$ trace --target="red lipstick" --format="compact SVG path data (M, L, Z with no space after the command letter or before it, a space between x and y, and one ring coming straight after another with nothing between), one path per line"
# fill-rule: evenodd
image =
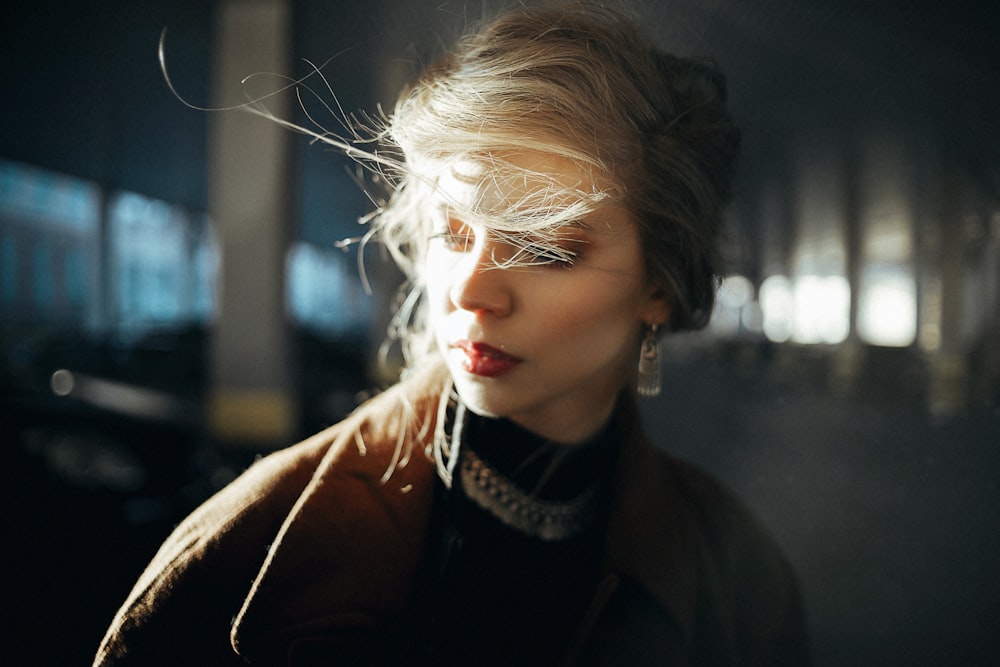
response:
M457 341L454 346L464 352L463 369L472 374L487 377L497 377L505 374L512 370L521 360L485 343L477 343L466 340Z

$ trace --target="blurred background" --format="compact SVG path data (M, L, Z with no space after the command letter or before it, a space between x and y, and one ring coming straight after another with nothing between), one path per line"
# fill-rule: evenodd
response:
M373 209L353 165L335 151L244 112L195 110L233 107L322 68L303 94L268 97L267 105L281 117L337 129L337 103L347 113L390 109L398 89L461 30L500 3L402 0L37 0L4 8L0 37L0 437L3 449L2 518L8 559L0 583L7 665L87 665L112 615L156 547L180 518L255 458L336 421L385 380L374 366L398 279L375 247L360 257L335 245L365 232L357 220ZM710 329L668 340L665 394L644 406L656 442L712 471L743 496L776 535L801 575L819 665L991 665L1000 662L1000 172L1000 19L996 3L824 0L637 0L631 4L664 48L681 54L715 57L729 76L732 108L745 132L745 149L727 237L728 272ZM156 59L163 30L172 93Z

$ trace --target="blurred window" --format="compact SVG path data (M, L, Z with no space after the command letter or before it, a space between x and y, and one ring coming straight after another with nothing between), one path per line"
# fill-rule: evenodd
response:
M17 245L14 235L6 230L0 230L0 307L4 313L16 306L19 288L18 273Z
M96 269L96 241L99 230L100 190L93 183L15 162L0 161L0 279L0 311L5 322L19 324L42 322L69 325L88 320L88 309L96 301L92 289L96 283L88 278Z
M312 244L300 242L292 245L288 255L287 270L287 304L292 319L301 326L327 336L351 335L364 331L371 317L371 300L364 292L357 277L357 270L349 260L349 256L338 250L327 250Z
M98 184L15 162L0 160L0 320L9 325L56 325L84 329L136 329L170 327L207 321L213 314L216 253L205 217L191 214L186 209L130 192L117 192L110 195L106 221L101 219L103 194Z
M133 193L121 192L110 200L108 221L111 277L114 293L114 317L116 328L131 330L198 323L210 317L214 270L214 248L206 225L180 207Z
M792 340L797 343L818 344L836 344L844 341L850 333L850 307L851 291L847 279L839 275L805 275L795 277L793 288L794 316L792 330Z
M865 267L861 277L861 289L858 306L858 334L863 341L875 345L893 347L907 347L915 342L917 330L917 306L916 283L910 266L903 264L871 264Z
M755 336L761 334L760 306L754 297L754 284L743 275L734 274L726 277L722 282L718 291L714 310L709 326L709 331L718 337L729 338L751 335Z
M794 319L794 304L792 283L786 276L774 275L765 279L760 288L760 304L763 318L762 323L763 332L767 338L773 342L783 343L791 339Z
M764 280L760 289L760 303L763 332L768 339L774 342L790 341L803 344L836 344L844 341L850 333L850 287L844 276L832 275L802 275L791 279L785 276L775 275Z

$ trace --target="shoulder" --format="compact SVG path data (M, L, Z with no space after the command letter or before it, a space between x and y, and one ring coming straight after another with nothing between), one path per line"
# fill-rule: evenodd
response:
M711 601L715 608L714 623L730 628L733 653L747 658L747 664L800 665L808 664L808 635L798 578L791 563L771 532L756 513L724 483L698 466L658 450L655 455L663 482L670 485L677 510L686 514L688 527L699 545L700 557L699 575L701 595Z
M383 483L398 469L406 469L412 449L433 433L434 406L443 381L439 372L432 368L411 376L366 401L342 421L296 444L268 455L257 461L235 480L204 503L175 530L158 557L173 561L185 554L197 553L221 540L235 544L261 542L266 545L310 485L332 475L373 484Z
M626 444L619 475L619 496L612 545L624 573L640 581L674 616L696 654L716 657L723 660L743 655L749 659L737 664L808 664L807 633L797 576L782 549L762 521L729 487L696 465L675 457L641 437Z
M669 524L670 530L684 533L697 543L702 559L707 559L720 575L734 575L752 569L762 576L769 576L775 584L790 578L791 569L782 550L765 524L728 485L696 465L645 443L645 453L641 456L643 480L637 484L648 489L647 498L656 508L657 521Z
M772 536L760 519L729 486L697 465L663 451L657 451L653 454L658 461L658 466L663 484L670 485L676 498L681 501L713 549L723 553L735 550L759 551L768 555L781 555Z
M113 622L100 649L98 665L125 653L142 654L142 646L164 648L166 639L179 618L188 619L192 633L212 634L205 641L226 638L233 615L239 610L250 586L291 517L300 515L305 501L334 500L362 488L369 495L383 493L389 476L402 488L410 477L423 479L429 466L409 465L400 446L412 447L418 435L429 430L431 396L441 391L433 375L424 374L393 387L364 403L345 420L301 442L261 458L228 485L210 497L179 524L161 546L136 583ZM342 479L344 484L327 483ZM217 632L221 624L227 631Z
M757 558L779 557L781 553L769 532L758 518L728 486L699 466L675 456L652 442L643 427L635 400L623 400L621 404L621 446L617 481L619 510L631 516L635 524L644 526L645 538L668 546L691 545L699 550L698 558L728 561L736 553Z
M434 405L440 392L440 378L432 370L417 374L367 400L342 421L296 444L270 454L258 460L232 482L199 507L175 532L175 539L189 533L193 535L231 534L235 528L251 519L256 523L266 515L284 518L309 484L319 476L329 474L333 468L340 474L357 478L387 479L399 467L405 467L414 446L428 438L433 431Z

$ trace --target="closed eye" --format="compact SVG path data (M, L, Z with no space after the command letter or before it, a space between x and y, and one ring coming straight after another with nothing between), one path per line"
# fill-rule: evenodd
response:
M468 225L456 220L449 220L444 228L432 234L429 239L433 241L440 241L447 250L454 252L466 252L472 249L475 239L474 232Z
M512 259L512 263L530 266L549 266L561 268L567 268L573 265L578 257L578 252L563 247L534 243L529 243L519 247L518 251Z

